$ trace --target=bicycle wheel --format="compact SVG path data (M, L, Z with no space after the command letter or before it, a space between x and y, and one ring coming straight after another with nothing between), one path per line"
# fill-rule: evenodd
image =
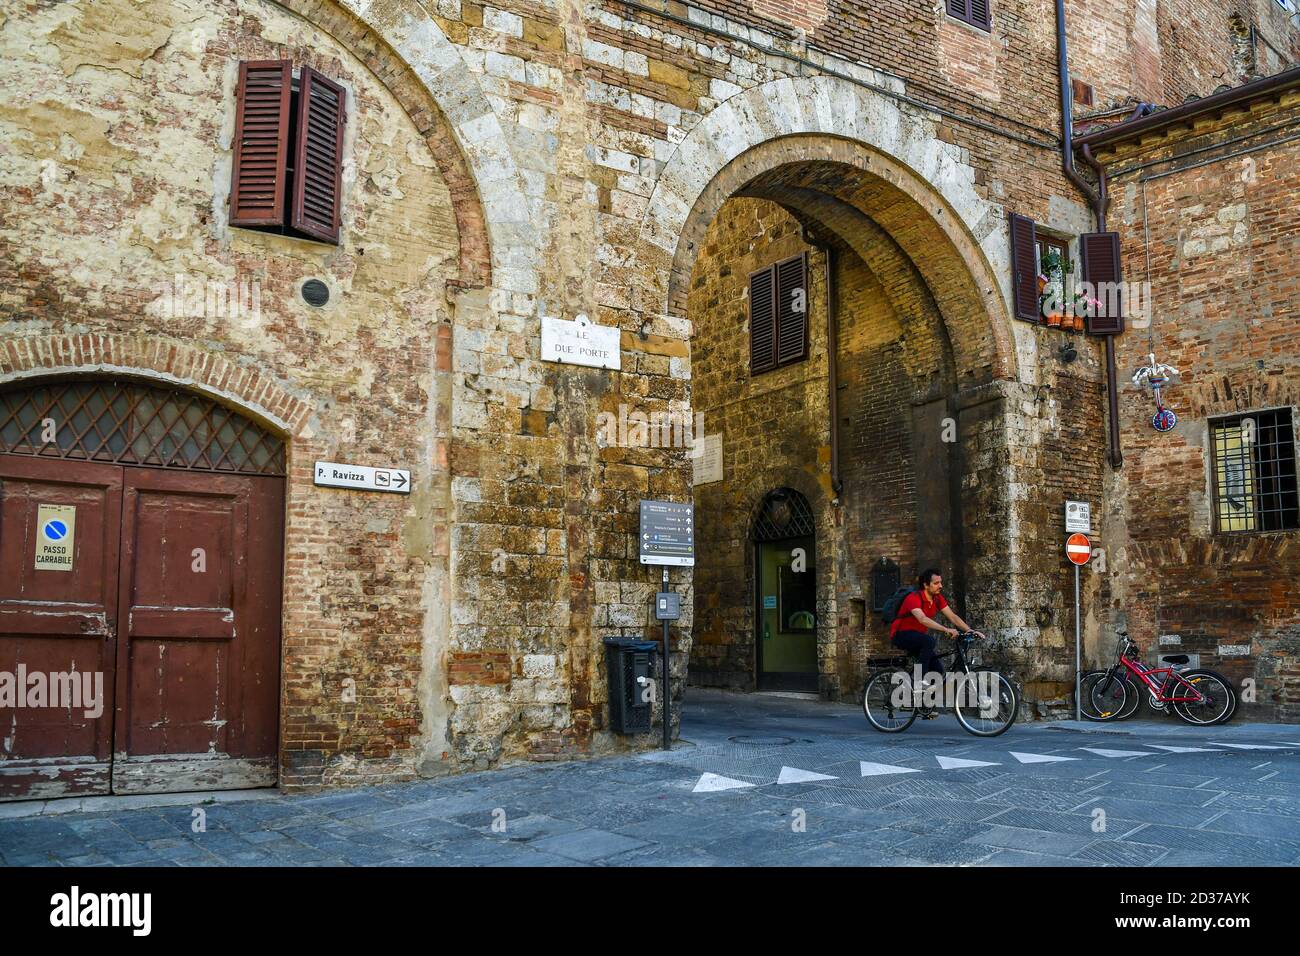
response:
M911 690L911 677L905 670L879 671L869 679L864 687L862 704L865 717L879 732L896 733L907 729L917 717Z
M1019 705L1018 694L1013 684L1001 674L986 670L967 672L965 679L956 681L956 699L954 703L954 712L959 722L967 732L977 736L994 737L1004 733L1015 721Z
M1128 692L1124 705L1118 714L1116 720L1126 720L1132 717L1139 709L1143 699L1142 690L1129 672L1125 671L1122 678Z
M1179 676L1193 686L1203 697L1204 701L1173 701L1170 705L1179 718L1190 724L1203 725L1222 723L1231 717L1235 711L1236 699L1233 689L1227 679L1214 672L1206 670L1184 671ZM1187 691L1186 686L1177 682L1169 691L1170 696L1180 696Z
M1129 704L1130 686L1126 681L1116 676L1107 681L1108 671L1093 671L1083 675L1080 682L1080 712L1085 718L1096 721L1117 720Z

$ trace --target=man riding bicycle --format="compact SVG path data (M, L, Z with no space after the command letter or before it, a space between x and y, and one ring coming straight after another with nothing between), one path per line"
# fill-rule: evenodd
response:
M918 580L919 588L903 599L891 628L891 640L895 647L917 656L921 664L923 674L937 673L941 680L946 671L936 651L937 639L927 632L933 629L953 637L966 632L982 638L982 634L974 631L951 609L942 594L943 580L938 569L928 568L920 574ZM941 614L957 628L945 626L934 619Z

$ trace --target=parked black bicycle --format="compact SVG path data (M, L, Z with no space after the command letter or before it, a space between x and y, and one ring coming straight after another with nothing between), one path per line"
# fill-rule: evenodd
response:
M1015 721L1019 706L1019 696L1016 688L1006 677L992 670L972 666L968 652L973 636L968 632L954 638L954 651L938 656L943 661L951 660L946 677L940 683L918 684L912 672L901 666L888 667L871 674L864 687L862 702L864 714L873 727L881 732L896 733L908 729L917 717L930 718L950 706L964 730L976 736L991 737L1004 733ZM910 660L915 665L917 659L911 655Z

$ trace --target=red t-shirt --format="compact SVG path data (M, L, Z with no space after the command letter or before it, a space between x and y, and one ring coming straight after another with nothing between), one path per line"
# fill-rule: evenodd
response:
M949 606L942 594L937 595L935 601L931 602L922 591L914 591L905 598L900 606L898 616L891 626L891 638L901 631L926 632L927 627L917 620L911 612L919 607L925 615L933 620L937 620L939 612Z

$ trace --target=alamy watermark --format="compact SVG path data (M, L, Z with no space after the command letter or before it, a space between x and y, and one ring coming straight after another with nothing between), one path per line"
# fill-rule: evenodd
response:
M247 278L227 280L190 276L177 273L171 283L161 283L154 286L156 296L151 307L151 313L165 319L193 318L215 320L229 320L250 329L259 326L262 320L260 283Z
M702 447L699 441L704 435L704 416L702 412L692 413L688 410L660 410L646 412L621 403L617 413L607 411L598 413L596 421L597 443L602 447L645 448L686 448L694 458Z
M104 706L103 686L104 680L103 672L60 672L28 671L25 664L19 663L16 672L0 671L0 708L13 708L82 710L87 719L96 719L102 715Z
M942 676L936 673L924 674L918 662L910 675L899 670L892 677L891 702L896 709L919 707L938 709L951 709L955 707L977 709L981 718L995 718L999 713L999 676L991 671L978 671L970 673L952 672Z

